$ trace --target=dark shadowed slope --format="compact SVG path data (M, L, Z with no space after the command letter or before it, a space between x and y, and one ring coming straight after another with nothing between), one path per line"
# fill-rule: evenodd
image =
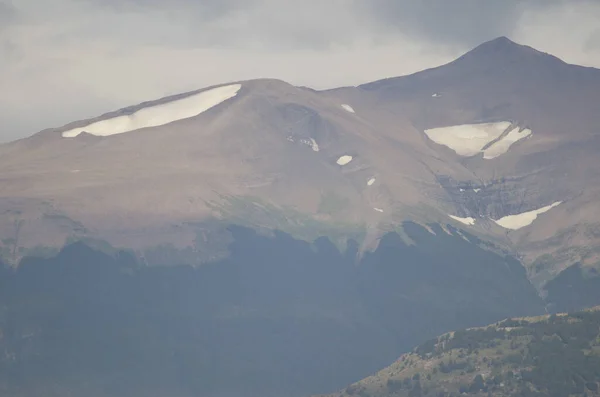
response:
M355 262L356 245L351 244L347 253L341 253L325 238L311 245L282 233L266 238L247 228L233 227L232 255L226 260L194 269L188 266L146 267L138 265L130 254L105 255L79 243L67 247L53 259L25 259L16 272L2 270L0 297L0 347L5 353L0 360L0 390L15 396L49 396L69 394L95 396L217 396L228 395L297 396L334 390L388 364L413 344L455 327L484 324L514 314L526 314L543 312L542 304L518 263L476 247L457 234L449 235L437 227L435 235L416 225L407 225L408 236L417 244L408 246L395 234L388 234L375 252L366 256L358 266Z

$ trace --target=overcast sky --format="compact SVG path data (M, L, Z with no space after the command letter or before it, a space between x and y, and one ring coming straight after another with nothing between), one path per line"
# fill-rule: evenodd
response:
M55 127L143 101L224 82L262 77L280 78L294 84L322 88L358 84L387 77L406 74L447 62L482 42L502 35L558 56L567 62L600 68L600 0L225 0L0 0L0 142L26 136L48 127Z

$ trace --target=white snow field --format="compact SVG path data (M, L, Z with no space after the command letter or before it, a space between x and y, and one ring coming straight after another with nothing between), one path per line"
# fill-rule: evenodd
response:
M532 131L529 129L525 129L521 131L519 127L514 127L507 135L484 150L483 159L492 159L506 153L509 149L511 145L531 135Z
M345 165L346 165L352 161L353 157L349 155L344 155L340 157L339 157L337 161L337 164L342 166Z
M451 215L447 215L451 218L466 225L467 225L471 226L475 224L475 219L471 217L469 217L463 218Z
M241 87L240 83L214 88L185 98L162 104L149 107L143 108L130 115L119 116L105 120L95 122L86 126L69 130L62 133L62 137L69 138L75 137L84 131L90 134L98 136L107 136L124 133L143 128L161 126L179 120L193 117L237 95Z
M556 202L540 209L529 211L524 213L506 216L494 221L498 225L507 229L516 230L520 229L531 224L539 215L544 213L561 204L563 202Z
M374 207L373 209L378 212L382 213L384 212L383 209L379 209L381 208Z
M367 181L367 185L370 186L371 186L375 183L376 179L376 178L373 177L371 178Z
M349 105L347 104L342 104L341 107L348 112L353 113L355 113L354 109Z
M512 124L509 122L499 122L495 123L490 123L470 124L436 128L430 129L424 131L428 138L438 144L446 146L454 151L459 155L467 157L474 156L481 152L484 146L498 138Z

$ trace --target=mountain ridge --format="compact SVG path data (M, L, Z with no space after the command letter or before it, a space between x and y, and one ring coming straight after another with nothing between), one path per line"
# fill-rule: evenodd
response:
M503 217L536 210L557 202L563 203L548 213L555 214L579 201L590 207L593 188L570 176L586 167L569 159L572 153L583 153L598 145L595 127L599 117L593 105L600 89L600 72L594 68L592 81L578 69L561 61L559 71L554 70L556 58L502 37L486 42L448 64L406 76L376 81L365 85L320 91L302 89L273 78L234 82L157 99L44 131L22 140L0 146L2 177L9 182L0 191L4 240L14 240L14 222L21 222L19 232L23 247L5 247L17 253L39 244L57 247L57 241L78 238L68 226L47 223L48 210L82 225L98 239L124 234L124 227L130 228L136 250L145 249L137 227L156 234L147 241L159 241L175 225L229 216L246 217L245 211L267 204L288 219L292 208L308 220L329 223L347 222L370 231L363 247L375 246L378 237L406 219L425 224L476 220L470 231L522 256L529 266L548 252L546 228L534 227L549 215L540 215L531 227L511 232L516 237L510 238L494 222ZM119 117L138 117L137 112L170 104L237 83L241 88L233 98L220 102L200 114L165 124L101 138L85 132L73 139L59 136L68 130ZM503 145L498 159L482 160L480 156L459 156L427 135L437 127L505 123L532 134L524 139L507 129L481 148ZM571 255L566 264L554 264L543 278L532 275L539 287L563 269L583 259ZM585 246L590 233L577 230L580 220L570 221L563 211L564 233L578 233ZM184 248L196 232L188 229L178 237L168 241ZM54 230L50 239L27 238L34 228ZM549 72L528 69L529 57L540 61ZM251 207L232 207L224 197L239 197ZM489 75L487 69L497 64L497 58L509 63ZM34 207L13 204L26 197ZM556 71L567 80L547 80ZM264 218L261 227L281 227ZM346 165L335 164L344 155L352 160ZM153 186L161 186L165 196L155 193ZM586 257L594 258L593 249L586 247ZM517 141L504 143L505 138L514 136ZM107 243L120 245L114 237ZM520 243L528 235L533 241ZM132 237L123 246L132 245Z
M531 396L598 395L600 378L600 352L598 326L600 319L600 307L596 306L581 312L552 314L543 316L507 319L487 326L454 331L440 336L424 343L398 358L393 364L371 376L358 382L331 396L456 396L464 394L478 396Z

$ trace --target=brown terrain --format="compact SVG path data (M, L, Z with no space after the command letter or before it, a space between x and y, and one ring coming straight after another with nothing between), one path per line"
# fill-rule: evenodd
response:
M243 223L262 230L280 229L309 242L322 235L340 243L349 238L358 239L364 252L375 248L379 237L409 220L422 224L451 224L518 256L527 268L530 279L538 288L576 262L593 267L600 265L600 162L600 70L567 64L549 55L500 37L480 46L451 63L408 76L387 79L356 87L317 91L274 80L243 81L238 95L196 116L164 125L105 137L83 133L73 138L62 138L62 131L190 95L166 98L63 127L44 130L32 136L0 146L0 249L5 260L14 265L24 256L52 252L79 238L134 250L143 258L150 248L167 244L181 250L191 246L202 255L188 260L194 265L226 254L226 233L218 224ZM512 145L506 153L490 160L480 154L466 158L428 138L424 131L431 128L504 121L532 130L532 135ZM548 206L556 202L562 203L519 230L506 229L491 221ZM458 222L447 215L475 218L473 226ZM352 156L352 161L342 166L336 162L343 156ZM350 104L354 114L341 107ZM320 150L310 146L313 139Z

